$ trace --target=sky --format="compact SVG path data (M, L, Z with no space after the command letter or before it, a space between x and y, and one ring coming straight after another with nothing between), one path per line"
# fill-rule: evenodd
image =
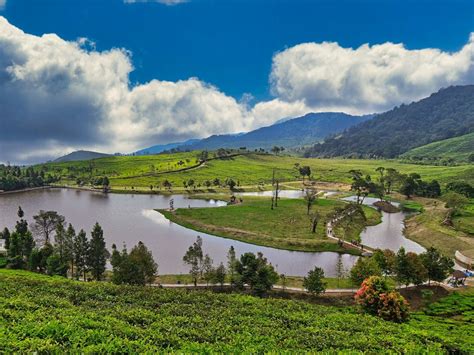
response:
M218 134L242 132L271 124L283 118L299 116L309 112L340 111L355 114L382 112L402 103L411 103L449 85L474 84L474 13L474 2L457 0L435 1L348 0L342 1L274 0L0 0L0 162L25 163L41 162L78 149L128 153L147 146Z

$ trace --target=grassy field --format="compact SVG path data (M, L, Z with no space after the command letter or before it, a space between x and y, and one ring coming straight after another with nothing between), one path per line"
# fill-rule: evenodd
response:
M401 156L404 158L425 162L432 162L432 163L450 160L460 163L467 163L470 155L474 153L474 133L470 133L465 135L448 139L435 142L413 149Z
M433 246L441 251L446 255L453 256L456 250L463 251L474 250L474 234L468 234L473 232L472 204L467 207L462 213L454 219L455 228L446 226L442 223L445 218L447 211L444 202L434 199L420 198L416 197L412 202L422 205L421 213L415 215L407 219L405 223L405 235L425 247Z
M160 210L167 218L174 222L199 231L254 244L282 249L306 251L332 251L354 253L358 253L357 250L339 247L336 241L328 239L325 234L325 228L328 214L332 212L334 208L344 206L344 202L327 199L318 199L312 208L312 212L320 213L320 220L315 233L310 232L312 226L310 218L307 214L306 205L304 199L281 199L274 210L270 209L271 202L269 198L253 197L245 196L242 204L216 208L204 208L178 209L172 212ZM358 236L365 226L363 223L354 223L351 228L341 232L340 237L351 238L354 233ZM375 210L367 207L368 224L375 224L380 222L380 214ZM350 235L343 235L343 233L350 233Z
M240 353L296 351L357 352L383 353L390 352L432 352L440 353L473 351L472 330L473 294L469 293L449 296L439 303L433 305L425 312L416 312L408 323L400 325L358 313L354 308L317 305L306 302L277 299L262 299L240 294L221 294L208 291L195 291L160 289L143 287L117 286L106 283L86 283L11 270L0 270L0 288L3 292L0 298L0 353L93 353L116 352L124 353L189 352L229 352Z
M243 155L225 159L212 160L196 168L183 171L175 171L196 165L199 152L188 153L166 154L143 156L109 157L90 161L59 163L49 163L42 166L49 171L62 176L61 183L75 184L77 178L86 178L108 175L113 189L130 191L132 187L136 190L150 191L150 184L157 190L166 179L173 184L173 191L184 191L183 182L193 179L197 185L202 185L200 190L206 190L203 186L206 180L213 181L216 177L223 182L226 178L231 178L238 182L241 188L254 188L260 183L271 183L274 168L277 178L283 181L293 181L301 179L294 164L311 166L313 180L319 181L350 183L349 169L359 169L366 174L376 175L375 169L380 166L395 168L403 173L417 172L426 180L436 179L443 183L455 180L463 180L474 183L474 165L468 165L449 167L408 164L389 160L322 159L254 154Z

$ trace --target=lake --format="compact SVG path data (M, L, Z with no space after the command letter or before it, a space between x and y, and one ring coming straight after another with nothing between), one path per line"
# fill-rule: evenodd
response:
M214 207L226 205L222 202L213 200L208 201L189 198L185 195L165 196L161 195L105 194L98 192L68 189L47 189L0 195L0 227L14 227L17 217L16 213L19 205L25 210L25 215L30 223L34 214L41 210L54 210L65 216L67 221L73 224L77 233L82 227L88 234L97 220L103 228L108 249L114 242L120 249L125 242L129 249L139 241L144 242L151 250L155 259L159 265L159 273L164 274L188 273L188 267L182 263L182 258L187 249L195 240L197 235L202 236L204 251L212 257L215 263L226 262L226 254L232 244L238 254L249 252L262 252L281 274L299 276L305 276L310 269L319 266L324 269L327 276L334 276L337 261L339 257L348 270L355 262L358 257L328 252L314 253L289 251L263 247L196 232L170 222L154 209L169 208L170 199L174 199L174 208L201 207Z

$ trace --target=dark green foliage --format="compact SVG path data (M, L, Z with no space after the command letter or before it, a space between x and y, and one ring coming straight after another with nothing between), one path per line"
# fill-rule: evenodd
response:
M32 167L25 168L21 168L17 166L6 166L0 163L0 190L9 191L43 186L56 181L59 180L48 173L45 177L45 174L43 170L36 170Z
M89 242L87 239L86 233L82 230L75 236L74 243L74 263L76 268L75 272L75 276L77 279L82 275L84 282L86 279L86 274L88 270L88 264Z
M467 134L474 130L474 86L457 86L444 89L418 102L407 105L403 105L385 113L377 115L372 119L350 128L340 136L328 139L322 144L317 144L306 152L306 156L318 156L331 157L338 156L367 157L371 158L380 157L394 158L411 149L420 146L436 141Z
M423 264L427 272L427 277L429 282L434 281L443 282L441 281L445 280L452 271L454 266L454 262L451 258L441 255L440 252L433 247L429 247L425 253L420 254L421 261Z
M352 268L350 272L350 277L354 284L361 285L362 281L371 276L381 276L382 274L381 269L374 258L370 258L360 257Z
M274 284L278 281L278 275L271 264L268 263L266 258L264 258L262 253L258 253L257 256L252 253L246 253L240 256L240 260L236 262L237 281L237 285L242 288L246 283L254 293L259 296L262 296L271 289Z
M87 254L87 262L88 268L92 275L95 280L101 280L106 268L106 264L109 253L107 251L102 229L100 225L96 223L93 228Z
M318 294L325 292L326 288L326 283L323 281L324 277L324 271L322 268L316 267L314 269L309 271L308 275L304 278L303 285L306 290L313 294Z
M151 252L141 241L128 253L125 246L120 253L114 244L112 247L111 263L113 268L112 281L117 284L144 285L153 283L158 270L158 266L154 260Z
M190 275L192 276L195 287L197 285L197 281L200 275L202 275L202 268L203 260L204 256L202 248L202 237L198 236L196 241L193 245L189 247L186 253L183 257L183 262L190 266Z
M450 192L457 192L455 193L461 194L468 198L474 198L474 187L472 186L468 183L461 181L457 181L455 182L451 182L446 185L446 190Z

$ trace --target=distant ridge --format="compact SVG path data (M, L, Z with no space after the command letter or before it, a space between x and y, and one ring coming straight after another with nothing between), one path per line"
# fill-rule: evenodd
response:
M310 145L322 141L326 136L337 134L342 132L348 128L360 123L368 120L373 117L372 115L358 116L354 116L343 113L329 112L327 113L310 113L304 116L291 119L287 119L281 120L271 126L263 127L247 133L215 135L199 140L191 140L182 144L178 144L174 143L167 145L167 149L188 150L215 150L221 148L236 148L245 147L248 149L256 149L258 148L269 149L275 146L282 146L286 148L292 148ZM146 152L153 154L158 152L155 147L161 148L166 146L154 146L141 150L135 154L143 154Z
M384 113L376 115L372 120L360 124L349 129L340 136L327 139L324 143L315 145L306 151L305 156L312 157L332 157L339 156L373 158L379 157L394 158L416 147L422 146L433 142L464 135L474 131L474 85L467 86L453 86L439 91L420 101L406 105L402 105Z
M89 160L101 158L111 156L110 154L101 153L92 151L80 150L78 150L54 160L54 162L67 162L74 161Z
M139 150L134 153L136 155L148 155L161 153L161 152L177 148L178 147L187 145L192 144L199 141L199 139L191 139L186 141L173 143L159 145L155 145L144 149Z

